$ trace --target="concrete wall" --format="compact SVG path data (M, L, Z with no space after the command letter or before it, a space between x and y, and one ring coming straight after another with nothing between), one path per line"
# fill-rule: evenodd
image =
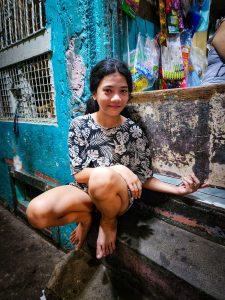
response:
M158 173L175 177L182 177L194 171L201 181L208 180L211 185L225 188L225 97L224 93L225 89L225 85L211 85L208 86L184 89L177 89L140 93L135 94L130 105L130 109L133 116L137 121L141 123L148 137L152 154L152 162L154 171Z
M88 78L91 67L98 61L106 57L113 56L120 56L120 50L118 26L117 1L102 1L60 0L56 1L50 0L45 0L46 26L50 33L50 48L52 55L53 81L55 93L55 101L57 120L57 124L53 125L46 125L26 123L19 121L19 135L15 136L13 129L13 121L0 121L0 199L13 209L15 205L10 184L10 177L8 171L8 167L13 166L18 169L21 169L31 175L46 179L50 182L64 184L73 180L70 175L68 151L67 144L68 128L71 118L83 113L85 106L85 101L89 95ZM20 47L24 46L29 53L29 43L24 42Z

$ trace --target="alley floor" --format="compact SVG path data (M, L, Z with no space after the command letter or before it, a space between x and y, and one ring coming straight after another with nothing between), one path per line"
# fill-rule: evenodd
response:
M41 236L23 221L11 213L0 204L0 300L39 300L56 264L65 254L64 252L56 247Z

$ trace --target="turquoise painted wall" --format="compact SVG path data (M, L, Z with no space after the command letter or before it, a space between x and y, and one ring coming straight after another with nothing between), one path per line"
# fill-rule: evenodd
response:
M88 80L91 67L99 60L111 56L120 56L119 33L117 31L117 1L102 1L60 0L56 1L52 0L45 0L45 7L47 28L51 28L51 39L52 61L56 108L57 116L57 125L43 125L23 123L19 122L19 137L15 136L13 130L13 122L0 122L0 199L6 203L12 211L14 207L12 196L8 171L8 162L12 162L13 158L17 155L21 161L24 170L32 175L38 172L50 177L62 184L64 184L73 180L70 174L67 142L68 128L71 118L83 113L85 102L89 95ZM79 60L74 60L76 66L77 61L77 79L74 83L82 83L84 88L76 89L71 85L71 81L67 73L69 61L67 55L69 46L72 40L73 42L72 56ZM71 228L67 226L65 228L61 228L59 237L61 245L65 245Z

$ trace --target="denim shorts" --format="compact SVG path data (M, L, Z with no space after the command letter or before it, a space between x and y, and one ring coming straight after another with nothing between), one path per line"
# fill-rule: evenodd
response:
M134 197L133 197L131 192L128 186L128 200L129 204L127 210L128 211L130 209L134 202Z

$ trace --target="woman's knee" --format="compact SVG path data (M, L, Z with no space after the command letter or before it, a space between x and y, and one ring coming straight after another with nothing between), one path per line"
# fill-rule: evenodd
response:
M28 206L26 212L27 217L29 222L32 226L36 228L41 229L48 227L47 222L48 221L47 214L43 206L44 205L42 205L36 201L31 201Z
M116 181L118 177L118 174L113 170L109 168L105 167L99 167L94 170L90 176L88 186L89 184L89 193L93 196L103 195L104 193L108 194L109 192L111 193L115 190L116 186Z

